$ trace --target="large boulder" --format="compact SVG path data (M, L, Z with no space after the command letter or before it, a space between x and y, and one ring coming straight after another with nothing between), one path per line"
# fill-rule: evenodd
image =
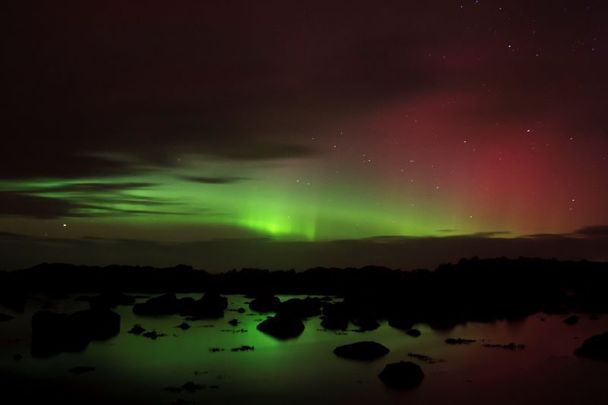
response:
M118 334L120 330L120 316L108 309L90 309L69 314L64 314L47 311L39 311L32 316L32 331L31 352L34 357L46 357L63 352L83 352L92 340L106 340Z
M388 387L394 389L410 389L419 385L425 377L421 367L414 363L401 361L402 362L387 364L379 375L380 380Z
M322 300L308 297L303 299L293 298L281 303L278 312L290 316L302 319L321 315Z
M389 353L390 350L384 346L376 342L370 341L364 341L337 347L333 351L336 356L349 359L363 361L371 361L384 356Z
M279 339L285 339L294 338L300 335L304 330L304 325L300 319L296 317L279 314L273 317L269 317L261 323L257 325L257 329L262 332Z
M333 330L345 330L348 328L349 320L349 316L348 309L346 305L342 303L337 303L335 304L325 304L323 307L323 314L321 318L321 326L326 329Z
M180 300L181 304L180 310L180 314L189 316L195 318L203 319L216 318L220 318L224 316L224 312L228 305L228 301L226 297L224 297L217 293L213 292L207 292L201 299L194 301L184 299Z
M170 315L178 313L180 308L180 302L174 293L169 293L148 299L147 302L135 304L133 308L133 312L138 315L156 316L157 315Z
M574 353L578 356L585 357L594 359L608 361L608 332L603 334L593 336L587 339L583 342L582 346L578 348Z
M253 311L262 313L271 312L276 312L279 308L281 303L279 298L273 295L268 294L264 294L255 297L249 304L249 308Z
M105 292L95 296L89 297L87 298L92 308L114 308L120 305L135 305L135 296L126 295L120 292Z
M392 316L388 319L388 323L391 327L402 330L406 331L412 329L416 323L416 319L412 316L399 314Z
M379 322L375 318L368 314L365 314L352 318L351 321L354 325L358 327L358 331L361 332L371 331L376 329L380 327Z

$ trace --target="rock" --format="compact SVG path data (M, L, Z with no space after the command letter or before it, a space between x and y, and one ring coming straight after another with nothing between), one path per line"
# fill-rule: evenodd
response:
M70 315L73 321L82 328L83 332L86 332L90 334L90 340L106 340L119 334L120 330L120 315L108 309L98 308L100 309L91 309L77 312Z
M243 345L242 346L234 348L231 349L232 352L247 351L253 351L254 349L254 347L253 346Z
M155 330L151 330L153 331L149 331L142 334L142 336L148 338L152 340L156 340L157 338L166 336L167 335L163 333L159 333Z
M443 362L443 360L436 360L429 356L421 354L412 353L408 353L408 357L413 358L422 362L429 364L434 364L439 362Z
M12 290L4 290L0 291L0 305L10 310L20 313L24 312L28 297L24 291Z
M213 347L208 350L213 353L222 352L224 351L224 349L219 347Z
M68 315L46 311L39 311L32 316L32 329L31 352L34 357L47 357L62 352L82 352L92 340L106 340L118 334L120 330L120 316L108 309L89 309Z
M176 314L180 308L180 302L174 293L169 293L148 299L145 303L134 304L133 312L138 315L150 316L163 315L169 315Z
M258 296L249 303L249 308L253 311L262 313L271 312L276 312L281 304L280 300L276 296L268 294Z
M281 303L278 312L285 315L298 318L303 319L320 315L322 302L320 299L307 297L306 299L293 298Z
M370 341L364 341L337 347L333 351L336 356L349 359L363 361L371 361L386 355L390 350L384 346L378 343Z
M519 350L523 350L525 349L525 345L521 344L510 343L508 344L483 344L483 347L490 348L499 348L514 351Z
M68 370L70 373L78 375L83 374L94 371L96 367L78 366L76 367L74 367Z
M257 325L257 329L262 332L279 339L285 339L294 338L300 335L304 330L304 325L300 319L292 316L277 314L276 316L268 318Z
M182 305L180 309L180 314L184 316L189 316L195 319L216 319L224 316L224 312L228 305L228 299L214 292L207 292L202 298L196 301L182 301Z
M417 329L416 329L413 328L406 331L406 334L412 337L418 338L417 337L421 336L421 332Z
M78 339L78 336L70 336L68 329L69 323L67 314L61 314L48 311L37 311L32 318L32 331L31 352L34 357L47 357L67 350L72 351L84 350L89 343L88 339Z
M352 323L359 328L358 329L357 331L362 332L371 331L377 329L380 325L376 319L371 317L366 316L362 316L354 319L352 319Z
M475 343L477 341L473 339L453 338L449 338L445 340L445 343L453 345L459 345Z
M182 322L181 324L176 327L179 328L182 330L187 330L191 328L190 324L189 324L186 322Z
M349 320L349 314L346 306L342 303L335 304L325 304L323 308L323 315L321 319L321 326L326 329L333 330L345 330L348 328Z
M233 319L228 322L231 326L238 326L238 325L240 322L239 323L238 319Z
M389 317L388 322L389 326L398 329L406 331L412 329L416 321L413 317L407 316L394 316L390 318Z
M568 325L574 325L578 323L579 321L579 316L575 315L571 315L563 320L563 324L564 323Z
M240 307L236 309L236 311L237 313L242 314L246 312L245 308Z
M114 308L120 305L135 305L135 297L126 295L120 292L106 292L99 295L90 297L86 297L90 304L91 308Z
M1 313L0 314L0 322L5 322L13 320L14 318L13 316Z
M203 385L197 384L192 381L190 381L186 383L180 387L185 391L192 393L202 389L206 387Z
M128 332L128 333L136 335L141 335L146 330L139 324L135 324Z
M402 362L388 364L379 375L380 380L388 387L394 389L410 389L419 385L424 378L424 374L421 368L414 363L401 361Z
M608 331L607 333L596 335L589 338L584 341L581 347L580 347L574 352L577 356L590 358L600 360L608 361Z

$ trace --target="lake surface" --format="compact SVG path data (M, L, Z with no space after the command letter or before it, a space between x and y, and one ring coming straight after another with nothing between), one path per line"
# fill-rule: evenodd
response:
M64 353L45 359L34 359L29 354L30 319L33 313L44 306L59 312L71 312L88 307L88 303L74 300L75 295L61 300L31 299L24 314L11 321L0 324L0 374L14 380L28 382L21 388L24 399L34 390L64 393L73 399L86 397L109 403L172 403L180 399L195 403L239 403L294 404L328 403L343 404L448 404L459 403L482 404L608 404L608 363L574 357L573 352L588 336L608 331L608 315L593 321L583 314L578 325L569 326L563 323L564 316L534 315L520 322L468 323L447 331L433 330L423 323L416 326L423 334L415 339L383 322L378 330L368 332L336 332L322 330L319 318L307 319L305 332L295 340L279 341L256 330L256 325L267 316L250 312L245 296L231 295L224 319L187 322L192 326L185 331L176 327L184 320L181 316L145 317L133 315L131 306L121 306L115 310L122 316L121 333L108 341L91 343L84 353ZM415 361L424 369L425 379L418 388L408 391L391 391L376 377L386 364L401 360ZM364 363L337 358L332 352L336 346L360 341L373 339L392 350L387 356L372 362ZM136 323L167 335L154 340L126 333ZM180 386L189 381L207 386L196 392L171 393L163 389L169 386ZM526 345L525 350L515 351L484 347L483 343L507 344L512 342ZM471 345L448 345L443 341L449 337L459 337L479 340ZM77 366L95 366L95 371L78 375L70 373L69 369ZM408 357L408 353L424 354L438 361L430 364ZM230 349L244 345L254 346L254 351L234 352ZM235 328L228 321L236 318L241 322ZM234 311L240 307L247 309L243 315ZM24 356L20 361L12 358L18 353ZM210 348L219 348L225 351L211 352ZM201 295L179 294L197 298ZM283 300L293 296L279 296Z

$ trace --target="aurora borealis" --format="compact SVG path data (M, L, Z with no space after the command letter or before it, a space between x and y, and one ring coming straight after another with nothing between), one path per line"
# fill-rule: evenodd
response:
M33 261L47 261L48 244L81 241L163 243L236 242L263 240L297 244L393 237L431 239L470 236L515 239L551 235L579 239L608 223L608 123L606 119L608 55L606 5L600 1L527 1L330 2L225 2L95 1L7 5L3 25L3 61L2 155L0 161L0 230L5 239L22 240L20 256L35 239ZM594 251L603 251L594 236ZM229 259L230 265L250 265ZM111 260L127 260L117 253Z

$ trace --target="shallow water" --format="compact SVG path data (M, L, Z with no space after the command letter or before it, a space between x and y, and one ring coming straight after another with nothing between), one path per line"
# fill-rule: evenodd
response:
M279 341L256 330L256 326L266 316L249 311L244 296L229 296L229 308L223 319L188 322L193 327L185 332L176 327L184 320L180 316L142 317L134 315L130 306L117 307L122 319L121 334L108 341L91 343L84 353L65 353L46 359L33 359L29 354L30 316L43 305L50 305L52 310L70 312L89 306L72 298L51 301L35 300L29 303L24 314L12 321L0 324L0 372L4 375L27 378L35 390L40 382L46 387L67 391L75 397L88 396L110 403L170 403L180 398L197 403L255 403L276 404L345 403L432 404L438 403L505 404L599 404L608 403L608 363L576 358L572 353L587 336L608 331L608 317L592 320L583 315L579 324L572 326L562 324L563 316L536 315L515 323L501 321L491 324L469 323L447 331L436 331L423 324L416 326L423 334L416 339L384 323L375 331L338 333L321 330L319 318L307 319L305 332L295 340ZM422 366L426 377L419 387L410 391L390 391L376 377L386 363L410 359ZM338 358L331 353L336 346L362 340L375 340L392 350L387 356L368 364ZM126 333L135 323L168 335L154 340ZM208 385L205 389L192 393L169 393L162 388L169 386L180 386L189 381ZM512 343L526 344L526 349L519 351L483 347L483 343ZM448 337L461 337L479 340L471 345L448 345L443 342ZM439 361L432 365L408 357L409 352L427 355ZM79 376L67 372L74 366L93 366L96 370ZM243 345L255 346L255 351L233 352L229 349ZM242 323L236 327L229 326L228 321L234 317ZM243 315L233 311L240 306L248 309ZM17 352L25 357L18 362L12 358ZM224 348L219 352L210 352L213 347Z

